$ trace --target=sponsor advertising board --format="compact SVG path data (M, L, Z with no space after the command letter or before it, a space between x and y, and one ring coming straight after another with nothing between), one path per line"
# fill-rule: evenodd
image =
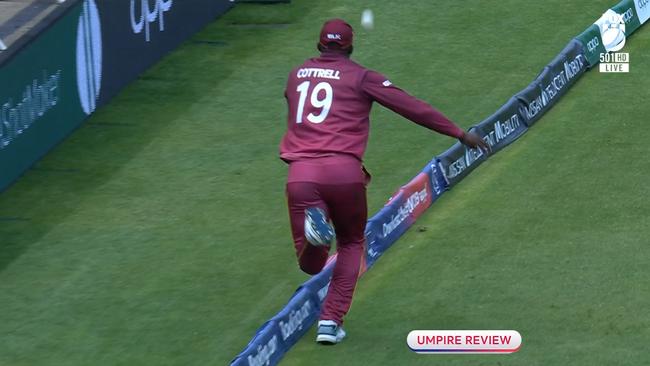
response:
M187 38L201 29L208 23L234 5L232 1L226 0L113 0L109 1L97 1L98 12L103 23L101 40L105 51L103 57L103 84L97 105L104 105L125 86L162 57L174 49Z
M4 61L0 68L0 192L36 161L67 136L101 105L105 104L124 87L154 63L190 36L233 5L230 0L113 0L109 1L79 0L48 28L23 48Z
M77 90L76 63L77 30L82 8L80 4L71 8L62 19L57 22L38 38L0 66L0 191L4 189L24 171L52 148L54 144L67 136L85 116L81 109Z
M335 261L335 256L321 272L313 277L298 288L285 307L277 314L261 326L244 350L232 360L231 365L236 366L257 366L276 365L283 356L307 331L311 325L317 321L328 287Z
M630 35L640 27L641 23L637 13L634 0L624 0L619 3L610 9L621 15L625 24L625 34ZM650 0L646 0L649 2L650 4Z
M493 114L474 127L476 132L487 142L491 149L490 154L494 154L514 141L524 133L526 132L527 128L520 113L520 103L516 98L512 98L501 107Z
M559 100L587 69L588 65L582 44L576 40L572 40L544 69L530 85L514 96L520 103L520 114L527 126L531 126L540 119L542 115L555 105Z
M599 26L593 24L575 38L583 44L586 59L589 67L592 67L598 63L599 61L600 54L606 52L603 41L602 42Z
M367 247L366 264L369 268L416 220L432 203L432 196L442 194L432 191L432 181L431 168L427 166L424 170L396 192L382 209L368 221L366 228L366 241Z
M635 9L638 17L641 24L643 24L648 21L649 18L650 20L650 0L633 0L634 2Z
M468 148L459 142L458 142L437 157L439 168L443 173L447 187L451 188L466 176L482 162L486 159L486 154L480 150Z

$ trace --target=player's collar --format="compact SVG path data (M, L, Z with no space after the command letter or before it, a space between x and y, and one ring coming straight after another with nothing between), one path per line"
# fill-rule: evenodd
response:
M339 58L349 58L349 55L345 53L333 51L322 51L320 55L321 58L326 58L330 59L334 58L338 59Z

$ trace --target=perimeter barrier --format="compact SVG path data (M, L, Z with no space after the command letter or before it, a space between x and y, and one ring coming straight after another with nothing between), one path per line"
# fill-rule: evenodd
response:
M47 28L10 55L0 58L0 192L6 188L36 161L66 137L100 106L108 103L119 91L152 65L190 36L234 5L230 0L67 0L65 11Z
M650 0L623 0L609 10L591 26L567 44L561 52L551 61L529 85L511 98L493 114L470 129L478 133L492 148L488 154L457 143L433 159L408 183L399 189L382 209L368 220L365 233L367 244L366 260L361 272L368 270L389 247L411 227L417 219L438 197L458 183L486 159L518 139L561 99L568 90L586 71L599 63L601 53L607 52L602 35L608 17L614 12L622 16L628 37L650 18ZM298 288L288 303L278 314L262 325L242 352L233 359L230 366L262 366L277 365L286 352L298 341L317 320L322 302L326 294L336 257L334 255L321 273L315 275Z

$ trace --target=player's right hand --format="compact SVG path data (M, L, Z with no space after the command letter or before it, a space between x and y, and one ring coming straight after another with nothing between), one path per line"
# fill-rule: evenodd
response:
M458 140L465 145L472 148L478 148L487 153L490 151L490 147L480 136L473 132L467 132Z

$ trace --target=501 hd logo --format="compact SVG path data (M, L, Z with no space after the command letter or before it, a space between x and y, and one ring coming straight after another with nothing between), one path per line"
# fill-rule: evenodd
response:
M622 50L626 41L626 25L625 27L626 16L629 20L630 14L627 13L623 14L619 14L610 9L599 19L595 23L599 28L601 35L602 44L606 52L600 54L600 60L599 71L609 73L614 72L618 73L625 72L629 72L629 53L619 53L618 51ZM596 42L599 39L595 38Z

